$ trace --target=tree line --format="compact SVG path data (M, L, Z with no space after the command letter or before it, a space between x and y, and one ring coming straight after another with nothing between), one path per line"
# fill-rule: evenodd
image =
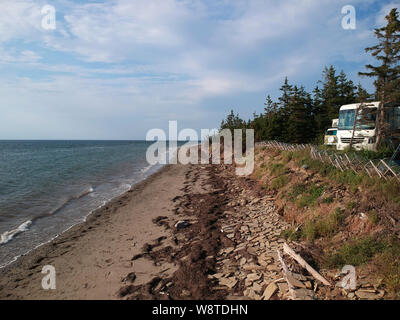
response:
M290 83L287 77L280 88L281 94L277 101L273 101L269 94L266 98L264 112L258 114L254 113L252 118L247 121L242 119L232 110L221 124L221 129L243 129L247 128L254 129L256 141L269 140L276 140L285 142L296 143L322 142L322 138L327 128L331 127L332 119L338 118L340 106L355 103L363 103L371 101L382 101L383 105L400 102L400 23L397 10L392 9L386 19L388 25L374 30L379 44L364 50L376 58L378 65L366 65L367 72L359 72L359 76L374 77L375 93L368 93L359 82L356 86L347 76L343 70L338 72L333 65L325 67L322 73L322 80L318 81L312 92L307 92L303 86ZM378 141L382 142L387 134L384 123L385 115L385 108L381 107L377 112L377 127L379 131Z

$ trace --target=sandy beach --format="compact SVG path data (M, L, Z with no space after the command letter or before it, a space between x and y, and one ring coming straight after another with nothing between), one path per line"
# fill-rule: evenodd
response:
M168 165L91 215L85 223L76 226L49 243L20 258L16 262L0 271L0 299L112 299L147 300L222 300L263 300L290 299L294 291L290 290L282 272L282 265L277 252L283 252L284 240L280 234L292 226L283 216L281 200L277 199L275 191L263 188L268 181L260 183L252 177L236 176L233 165ZM319 284L308 274L301 274L293 259L285 256L286 263L292 268L296 289L296 299L324 299L340 296L340 289ZM56 271L56 290L44 290L41 283L44 276L41 272L44 265L53 265ZM305 249L297 243L289 243L298 253Z
M75 226L51 242L40 247L0 271L0 299L222 299L228 295L228 291L216 288L209 276L218 272L218 257L221 248L231 246L233 242L222 233L220 220L225 216L224 207L235 193L228 193L229 182L217 173L225 172L223 166L204 165L169 165L135 186L129 191L92 214L85 223ZM44 276L41 272L44 265L53 265L56 271L56 290L43 290L41 283ZM168 293L161 292L161 288L168 289ZM186 222L177 226L178 221ZM232 173L231 178L237 179Z
M153 275L162 272L160 266L156 266L148 260L133 262L132 257L140 253L145 244L153 240L162 239L168 234L164 227L155 225L152 221L159 216L164 216L172 220L174 204L172 199L183 194L184 183L189 167L176 165L165 167L144 181L134 186L132 190L114 200L91 215L85 223L76 226L49 243L20 258L17 262L0 271L0 298L17 299L115 299L125 277L134 271L136 276L135 284L147 283ZM44 275L40 273L44 265L53 265L56 270L56 281L57 289L47 291L42 289L41 282ZM172 263L162 274L170 275L177 269ZM163 243L172 242L168 237Z

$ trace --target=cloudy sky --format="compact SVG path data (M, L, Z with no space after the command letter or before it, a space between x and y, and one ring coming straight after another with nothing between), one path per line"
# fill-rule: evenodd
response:
M263 110L263 103L268 92L275 98L279 96L279 88L286 75L292 83L305 85L310 91L314 87L325 65L333 64L338 69L344 69L351 79L372 90L371 80L358 78L357 74L371 59L363 49L375 43L373 29L384 23L384 17L392 7L400 7L398 1L370 0L118 0L0 0L0 139L144 139L147 131L153 128L167 128L169 120L177 120L180 128L216 128L232 107L245 118ZM344 5L353 5L356 9L357 21L356 30L343 30L341 21L344 16L341 12ZM42 27L42 7L52 5L56 10L56 30L47 30Z

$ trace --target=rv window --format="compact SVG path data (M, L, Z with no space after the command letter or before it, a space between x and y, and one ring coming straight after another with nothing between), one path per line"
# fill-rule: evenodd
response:
M351 110L344 110L340 111L339 116L339 122L338 126L339 130L351 130L353 129L355 114L355 110L353 109L349 109Z
M388 108L385 113L386 115L386 121L388 122L390 126L390 130L399 130L400 128L400 107L394 107L392 108Z
M357 117L359 121L358 122L357 128L359 129L370 130L374 129L376 125L376 116L377 108L364 108L359 116Z

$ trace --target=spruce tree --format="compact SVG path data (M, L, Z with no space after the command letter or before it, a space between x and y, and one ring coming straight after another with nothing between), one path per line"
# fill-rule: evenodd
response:
M378 44L372 47L365 48L366 52L370 52L372 56L376 58L380 64L375 66L369 64L364 67L370 72L360 72L359 75L375 78L374 84L376 89L376 98L381 101L381 105L378 111L377 118L377 127L378 131L377 142L377 147L384 141L388 133L385 124L385 105L392 102L399 102L400 98L400 68L399 64L400 58L400 22L398 18L398 12L394 7L386 17L387 24L383 27L375 29L375 35L378 40Z
M304 87L298 88L296 85L293 89L293 93L289 101L290 113L288 125L288 141L295 143L305 143L310 141L313 136L312 113L311 115L312 105L312 100L309 94L305 91Z

